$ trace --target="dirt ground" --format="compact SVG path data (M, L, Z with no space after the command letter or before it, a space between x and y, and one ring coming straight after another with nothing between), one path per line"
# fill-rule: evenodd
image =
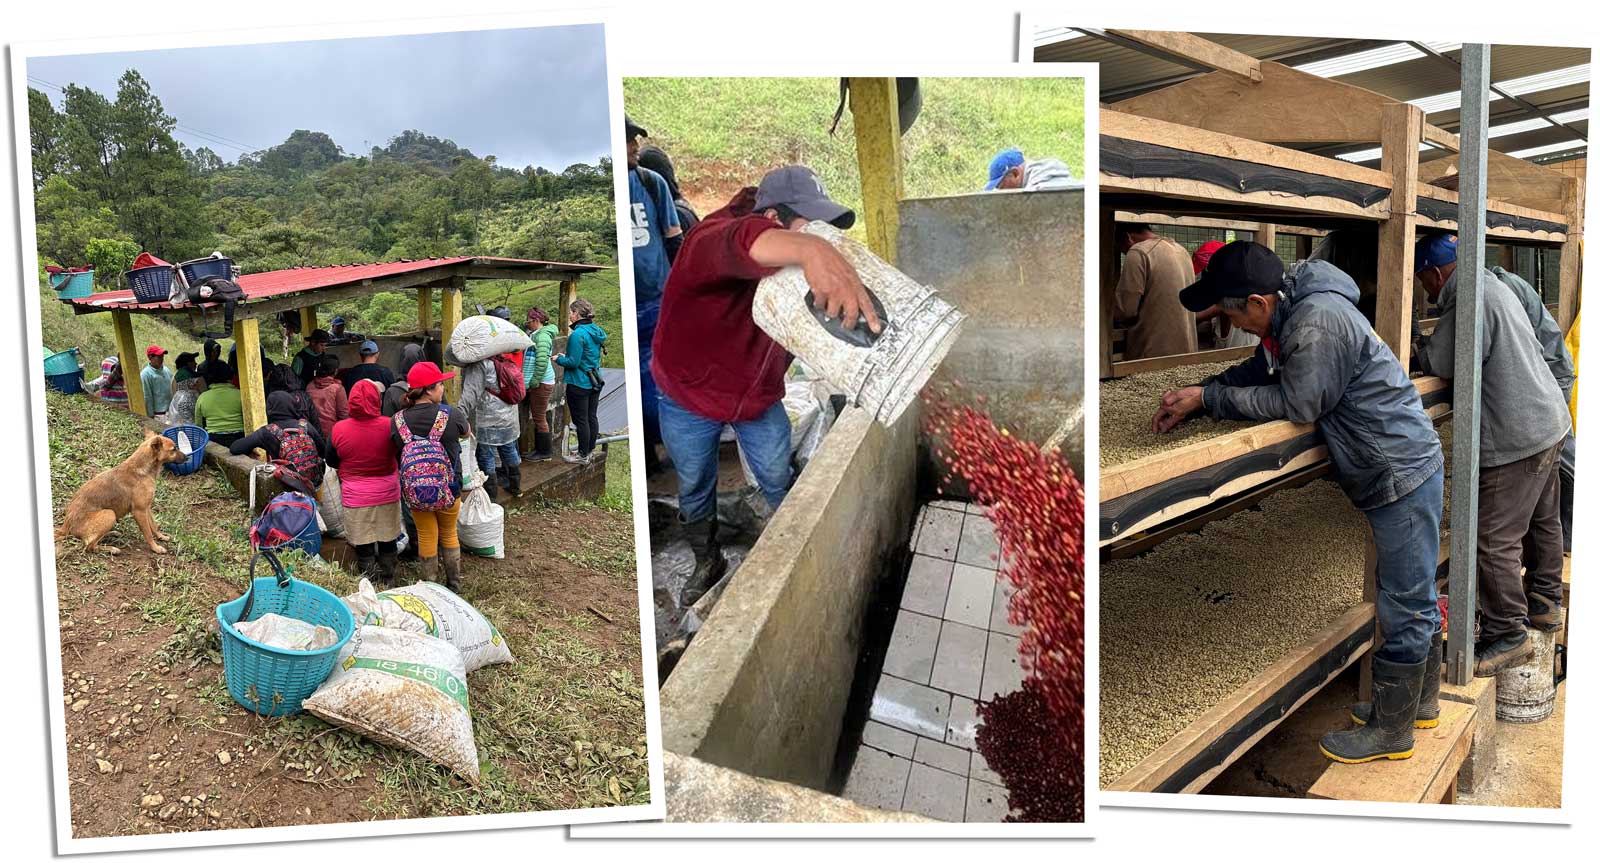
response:
M637 592L630 513L594 507L517 503L507 510L507 558L464 560L464 595L505 634L516 661L475 671L467 683L483 777L476 788L417 755L375 743L306 715L261 719L236 704L227 694L216 633L215 605L239 596L245 583L244 505L210 468L196 475L161 479L156 519L174 537L165 556L146 552L130 519L122 522L108 541L125 549L119 557L87 552L71 538L56 544L72 833L83 837L645 803L649 799ZM75 421L98 421L101 408L51 398L52 462L58 512L80 481L131 449L131 419L68 441ZM344 596L355 589L355 576L335 567L305 561L295 574ZM403 567L403 584L415 578Z

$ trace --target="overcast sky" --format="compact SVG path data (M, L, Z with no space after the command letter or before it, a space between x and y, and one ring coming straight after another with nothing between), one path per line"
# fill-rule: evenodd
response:
M327 132L348 154L362 155L409 128L452 141L481 157L493 154L504 167L542 166L557 172L576 162L592 163L610 152L606 64L602 24L552 27L34 58L27 61L28 85L46 92L60 108L60 87L70 83L87 86L115 100L117 79L130 67L138 70L179 125L173 134L190 148L209 147L229 163L242 153L280 144L296 128Z

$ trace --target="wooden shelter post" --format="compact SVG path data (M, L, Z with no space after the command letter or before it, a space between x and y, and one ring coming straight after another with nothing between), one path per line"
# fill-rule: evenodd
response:
M903 195L903 183L897 83L895 78L850 78L850 102L857 148L857 161L861 184L867 244L875 254L891 264L895 263L899 220L898 207Z
M441 346L448 346L454 331L462 319L462 294L466 285L466 276L453 276L444 287L441 299ZM461 389L461 381L458 368L458 376L446 381L446 393L448 401L453 404L459 400Z
M114 338L125 386L130 411L137 415L148 416L140 375L142 371L139 352L134 339L130 313L123 311L112 311Z
M1379 233L1378 288L1375 330L1393 351L1403 368L1410 368L1414 246L1416 235L1418 145L1422 136L1423 112L1416 106L1405 103L1386 104L1382 110L1382 170L1393 178L1389 218L1381 225Z
M1276 253L1276 241L1277 235L1276 226L1268 223L1261 223L1255 233L1255 241Z
M1556 321L1564 333L1571 326L1580 306L1580 292L1582 272L1582 242L1584 230L1585 184L1581 179L1569 178L1565 208L1568 226L1561 249L1559 265L1559 302Z
M559 371L557 385L551 396L549 409L553 411L551 426L553 446L559 454L566 454L566 431L571 416L565 398L564 378L567 370L557 365ZM561 281L558 288L557 335L553 342L552 363L555 353L564 353L570 330L570 306L577 297L578 279L573 277Z
M318 326L318 309L316 305L309 305L300 308L301 336L303 340L308 337Z
M433 300L433 290L432 285L425 285L418 288L416 297L417 311L418 331L425 334L431 331L433 324L432 304Z
M261 360L258 319L250 318L235 319L233 334L240 392L244 428L248 433L267 424L264 378Z

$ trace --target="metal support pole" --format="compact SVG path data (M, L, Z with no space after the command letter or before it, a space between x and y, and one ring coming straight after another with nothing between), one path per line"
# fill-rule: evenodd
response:
M1482 285L1485 261L1485 196L1490 58L1488 44L1467 44L1462 48L1458 258L1456 269L1456 331L1452 404L1454 429L1449 604L1450 629L1447 656L1447 678L1452 685L1466 685L1473 679L1474 651L1473 633L1477 598L1478 475L1481 381Z

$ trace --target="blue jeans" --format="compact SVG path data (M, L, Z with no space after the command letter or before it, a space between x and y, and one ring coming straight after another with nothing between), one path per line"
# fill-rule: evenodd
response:
M659 424L657 390L650 367L652 355L652 343L659 315L659 302L653 302L639 305L636 311L638 330L640 366L639 376L645 440L646 446L652 446L662 440Z
M477 458L481 469L491 475L495 473L498 453L499 463L509 469L518 467L522 461L517 449L517 445L514 441L503 445L492 445L478 444L476 448Z
M710 516L715 510L719 461L718 448L723 423L700 416L676 404L663 391L658 396L658 413L663 441L671 457L678 476L680 514L685 521L692 522ZM781 504L792 479L790 460L790 422L780 400L755 419L732 424L740 447L768 504L774 511Z
M1433 634L1442 627L1435 580L1438 564L1443 497L1444 470L1440 469L1430 479L1397 501L1367 512L1377 552L1377 617L1383 640L1375 655L1391 662L1408 664L1426 661Z

